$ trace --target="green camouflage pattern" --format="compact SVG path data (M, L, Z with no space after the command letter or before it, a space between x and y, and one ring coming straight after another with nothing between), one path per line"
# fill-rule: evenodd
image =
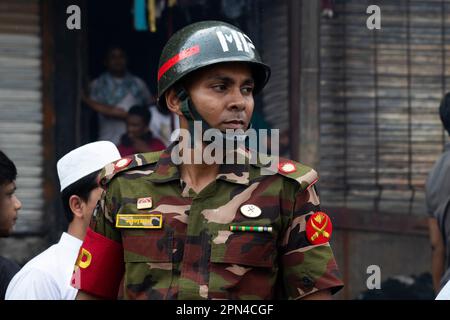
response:
M317 180L317 173L312 169L295 162L296 171L288 174L261 175L261 166L249 164L221 165L217 179L197 194L181 179L179 170L172 162L170 156L172 146L163 152L132 155L132 162L125 167L117 169L112 163L103 169L101 182L105 190L90 226L94 231L123 244L125 271L119 295L125 299L298 299L319 290L329 289L333 294L343 286L330 244L311 245L306 238L305 226L308 219L313 213L320 210L319 200L314 184ZM163 214L162 229L123 229L115 227L117 214ZM251 203L261 208L262 214L256 218L247 218L240 211L240 206ZM270 226L274 230L270 232L230 231L230 225L243 226ZM137 198L152 197L153 207L143 210L137 210Z

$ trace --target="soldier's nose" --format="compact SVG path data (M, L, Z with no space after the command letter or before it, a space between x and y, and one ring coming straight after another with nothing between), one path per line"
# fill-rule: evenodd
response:
M246 102L241 92L239 90L238 93L233 94L233 95L230 100L230 103L228 104L228 108L233 110L237 110L240 111L245 109L246 107Z

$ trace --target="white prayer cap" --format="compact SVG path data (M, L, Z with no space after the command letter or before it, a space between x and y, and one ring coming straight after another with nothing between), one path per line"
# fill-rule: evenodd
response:
M73 150L62 157L57 163L57 170L62 192L67 187L75 182L88 175L103 168L104 166L121 158L120 154L116 146L111 141L99 141L84 145Z

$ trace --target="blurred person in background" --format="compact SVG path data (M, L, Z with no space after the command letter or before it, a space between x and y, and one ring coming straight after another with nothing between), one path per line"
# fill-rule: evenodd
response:
M127 69L127 58L124 50L116 46L112 46L107 51L105 61L106 71L93 81L90 87L90 96L82 98L85 103L99 114L99 133L98 140L107 140L112 142L117 145L119 143L121 135L126 131L125 122L128 110L134 105L148 105L155 101L143 80L131 74Z
M158 139L153 136L152 132L149 128L149 124L151 120L151 114L148 107L136 105L130 108L126 122L127 132L122 135L118 148L122 157L132 154L159 151L165 149L165 145Z

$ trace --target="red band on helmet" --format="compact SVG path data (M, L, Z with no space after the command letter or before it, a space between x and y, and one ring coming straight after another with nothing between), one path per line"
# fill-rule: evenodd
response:
M198 54L200 51L200 47L201 46L197 45L190 48L184 50L178 53L178 54L171 58L162 65L158 72L158 80L174 65L183 60L191 56Z
M122 245L93 231L89 227L86 236L80 250L71 282L72 286L85 292L101 298L110 299L117 299L120 283L122 279L124 271L123 250Z

